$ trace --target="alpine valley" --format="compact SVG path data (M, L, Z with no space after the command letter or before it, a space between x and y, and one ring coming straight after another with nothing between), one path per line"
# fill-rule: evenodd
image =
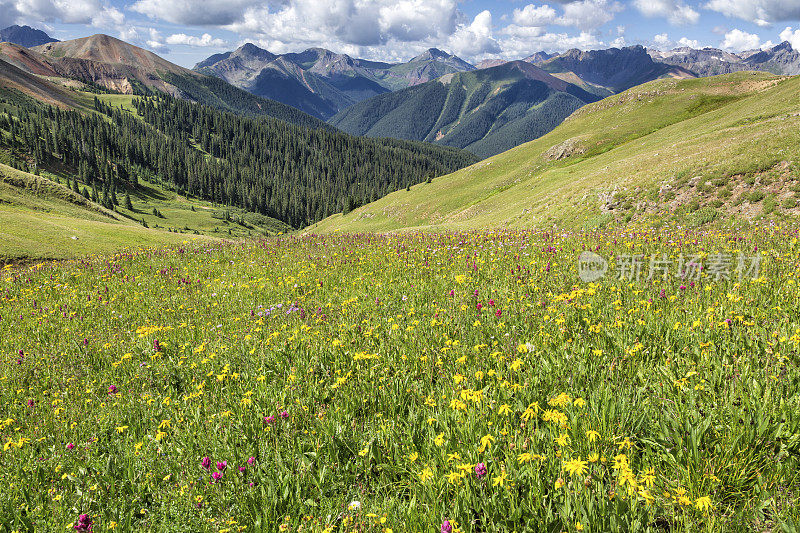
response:
M502 16L494 2L435 0L191 1L123 0L0 0L2 21L37 21L62 41L27 26L2 31L0 62L0 533L46 532L108 533L797 533L800 527L800 65L790 42L739 53L716 49L649 50L641 47L536 51L491 31L489 8L467 26L455 16L419 21L449 5L487 5L497 12L494 22L562 50L595 34L539 33L542 18L566 32L576 14L641 21L645 26L748 4L765 25L800 15L795 0L562 0L539 6L509 1ZM739 50L760 44L762 35L729 32L719 46ZM306 46L325 42L377 58L417 56L390 64ZM149 49L103 34L70 39L105 26ZM478 66L429 45L450 43ZM365 26L362 12L381 15L382 25ZM596 36L625 35L606 23ZM493 44L520 57L493 57ZM280 55L245 42L269 43Z

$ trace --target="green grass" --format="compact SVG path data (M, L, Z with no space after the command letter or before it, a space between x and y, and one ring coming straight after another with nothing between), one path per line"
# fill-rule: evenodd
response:
M116 212L111 212L74 193L56 181L60 177L45 171L42 176L37 176L0 164L0 262L10 262L76 258L91 254L106 254L129 248L187 242L201 238L237 239L286 232L289 228L273 219L184 197L153 184L144 183L131 193L133 212L118 205ZM124 205L124 191L118 194L119 202ZM231 214L230 220L225 220L225 211ZM153 215L155 208L163 217ZM147 229L140 223L144 219Z
M797 297L798 226L766 228L742 232L681 231L667 224L658 230L501 232L304 237L233 243L203 243L3 271L0 280L0 531L70 531L83 514L96 531L189 532L356 531L372 533L438 531L447 520L454 531L633 532L788 532L800 526L800 301ZM713 254L752 255L755 247L764 254L758 277L739 279L732 264L729 281L706 269L695 280L675 277L681 255L711 265ZM647 263L639 281L617 278L622 253L666 258L671 277L647 281ZM576 255L587 247L612 260L608 276L590 285L579 281Z
M649 192L697 175L711 178L752 175L787 161L800 162L800 78L784 78L762 73L738 73L719 77L687 80L657 80L583 107L552 132L536 140L430 183L413 186L411 192L399 191L344 216L335 215L310 228L309 232L352 231L388 231L413 228L439 229L582 227L602 214L602 196L623 191L645 201ZM550 162L543 156L549 149L573 138L586 148L586 153ZM665 195L654 201L658 219L671 216ZM720 223L728 223L731 217L721 217ZM623 222L622 214L615 216L616 222Z
M187 242L196 236L175 234L152 229L146 229L141 225L86 201L78 195L48 179L34 176L0 164L0 245L0 262L39 261L39 260L77 258L92 254L106 254L130 248Z

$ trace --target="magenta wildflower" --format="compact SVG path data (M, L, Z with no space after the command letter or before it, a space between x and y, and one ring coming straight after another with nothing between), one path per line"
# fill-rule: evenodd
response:
M273 415L269 415L271 416L264 417L264 422L267 424L271 424L275 421L275 417Z
M289 416L288 412L284 410L280 413L280 417L283 419L287 419Z
M217 469L221 472L225 470L227 466L227 461L219 461L221 462L217 462L216 465Z
M475 474L478 478L479 479L483 478L488 472L485 463L480 462L482 463L477 463L475 467L474 468Z
M249 465L253 465L255 460L255 457L250 457L247 461L247 462Z
M223 475L222 473L218 472L214 472L211 474L212 482L213 484L221 479L222 479Z
M108 394L111 395L115 394L118 392L118 388L114 385L113 384L108 387Z
M452 533L452 526L449 520L445 520L442 524L440 530L441 533Z
M75 445L72 443L68 443L66 446L67 450L71 450L75 448Z
M497 309L495 313L496 317L498 317L498 318L502 316L502 311L501 309Z
M93 527L93 522L91 517L87 514L81 514L73 527L74 530L80 532L91 532Z
M202 468L206 470L210 470L211 468L211 463L212 465L211 459L207 456L203 458L201 464Z
M246 471L246 467L244 466L239 467L238 469L240 473L244 473Z

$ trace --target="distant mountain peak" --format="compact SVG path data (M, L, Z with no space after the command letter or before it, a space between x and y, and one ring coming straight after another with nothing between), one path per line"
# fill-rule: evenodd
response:
M22 26L14 25L6 28L0 31L0 42L10 42L28 48L45 44L52 42L58 42L58 40L51 37L43 31L26 25Z
M443 51L443 50L436 48L430 48L418 56L411 59L409 62L427 61L434 60L444 60L457 57Z
M538 64L543 62L555 56L551 54L544 51L539 51L523 59L525 61L529 63Z
M793 47L789 41L784 41L770 49L773 51L793 51Z
M274 59L277 56L265 49L263 49L252 43L246 43L237 49L230 55L240 57L245 57L253 59L257 59L267 61Z

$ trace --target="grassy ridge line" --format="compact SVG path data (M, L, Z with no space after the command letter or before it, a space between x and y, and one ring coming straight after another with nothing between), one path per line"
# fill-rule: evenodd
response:
M433 182L413 187L411 192L399 191L344 216L335 215L308 229L312 232L349 231L386 231L415 228L440 229L466 229L492 227L549 227L555 224L567 227L583 227L602 215L600 198L618 189L637 194L643 202L649 197L656 208L667 201L658 194L663 186L673 184L682 176L696 175L710 179L754 172L797 157L800 143L800 78L785 78L762 73L740 73L718 77L683 81L657 80L583 108L548 135ZM571 141L586 153L551 162L545 155L552 148Z

